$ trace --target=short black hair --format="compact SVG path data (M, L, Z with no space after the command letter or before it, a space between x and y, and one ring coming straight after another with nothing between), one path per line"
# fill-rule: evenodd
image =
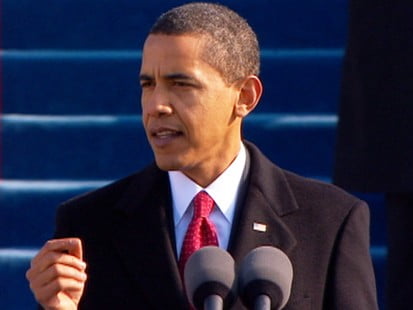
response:
M182 35L200 35L205 37L205 45L203 51L203 60L220 72L224 80L227 84L250 75L258 75L260 65L259 46L256 34L249 25L245 19L229 8L220 4L200 2L195 2L173 8L160 16L151 29L149 34Z

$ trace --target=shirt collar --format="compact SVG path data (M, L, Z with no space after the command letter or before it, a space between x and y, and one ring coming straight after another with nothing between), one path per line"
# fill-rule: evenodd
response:
M228 221L230 223L232 223L235 209L235 205L242 176L246 161L246 153L245 146L241 143L240 152L231 164L216 180L207 187L203 188L190 179L180 171L170 171L168 172L171 188L174 212L173 211L175 227L182 218L194 196L200 191L205 190L214 200L219 209Z

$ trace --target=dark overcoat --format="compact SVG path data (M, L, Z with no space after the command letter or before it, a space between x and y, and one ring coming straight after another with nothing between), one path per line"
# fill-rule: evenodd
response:
M308 309L364 310L377 309L375 282L369 248L369 211L365 203L332 185L304 178L283 170L272 163L252 144L245 142L250 160L245 192L237 207L237 215L234 222L228 249L238 264L249 251L261 245L277 246L288 255L292 263L294 272L291 297L285 309L303 310ZM144 170L96 191L74 199L60 206L58 211L56 237L78 237L82 239L87 267L88 278L79 309L188 309L177 265L170 190L168 174L153 165ZM263 223L268 228L265 232L253 230L253 223ZM238 300L233 309L245 309Z

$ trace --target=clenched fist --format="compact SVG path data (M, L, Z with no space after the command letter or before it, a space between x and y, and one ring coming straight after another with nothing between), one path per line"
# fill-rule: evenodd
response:
M30 287L37 301L47 310L66 310L77 309L84 287L87 276L85 271L86 265L82 258L82 247L80 239L74 238L49 240L32 260L30 269L26 272L26 277L30 283Z

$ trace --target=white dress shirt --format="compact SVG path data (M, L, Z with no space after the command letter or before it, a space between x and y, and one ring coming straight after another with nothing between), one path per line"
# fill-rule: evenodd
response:
M226 170L212 183L204 189L179 171L168 171L171 187L176 241L177 253L179 257L184 237L193 214L193 208L189 206L195 195L202 190L206 191L215 201L215 207L209 217L216 227L218 238L219 247L227 250L232 225L239 188L246 162L246 152L245 147L242 143L240 151L236 158Z

